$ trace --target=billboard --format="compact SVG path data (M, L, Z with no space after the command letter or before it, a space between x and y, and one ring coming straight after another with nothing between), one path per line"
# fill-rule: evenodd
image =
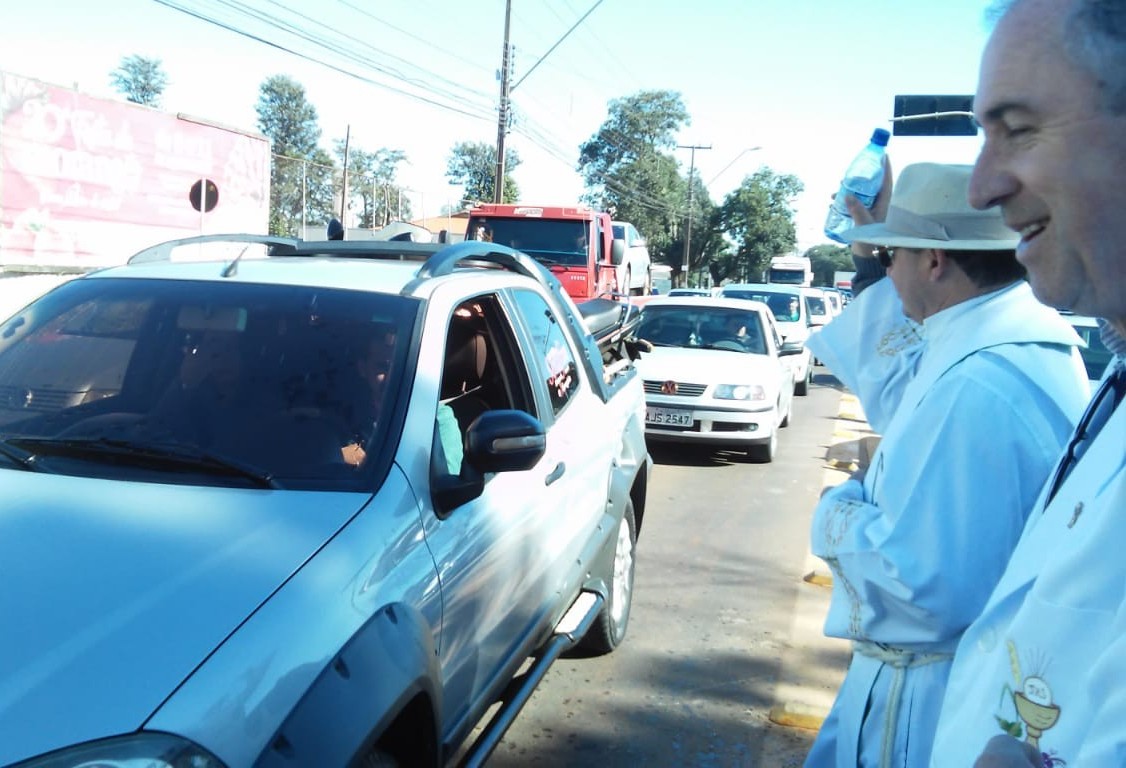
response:
M229 232L267 233L271 152L266 137L143 106L101 98L0 71L0 268L36 271L83 270L122 263L135 252L158 241L193 235Z

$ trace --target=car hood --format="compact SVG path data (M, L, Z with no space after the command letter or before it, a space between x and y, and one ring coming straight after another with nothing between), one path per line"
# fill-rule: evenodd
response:
M768 386L774 384L778 376L779 361L766 355L742 353L723 350L665 347L657 346L634 363L643 380L660 381L670 380L706 384L717 384L758 383Z
M5 625L0 640L0 759L2 765L76 742L136 730L212 651L361 507L368 494L254 490L119 482L0 469L0 615Z
M779 332L785 340L803 340L809 337L810 333L810 328L805 321L775 321Z

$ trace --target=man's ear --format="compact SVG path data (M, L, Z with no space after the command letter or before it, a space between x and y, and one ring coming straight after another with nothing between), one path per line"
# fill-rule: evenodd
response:
M931 280L935 281L939 280L948 275L949 271L954 265L952 261L947 256L947 252L943 249L924 249L923 254L925 260L924 265Z

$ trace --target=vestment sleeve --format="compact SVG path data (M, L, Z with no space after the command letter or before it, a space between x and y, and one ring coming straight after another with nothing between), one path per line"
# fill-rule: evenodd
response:
M868 422L876 432L884 432L896 410L906 387L911 381L924 346L920 327L904 315L901 303L890 280L880 280L847 306L839 316L811 336L807 344L814 354L859 399Z
M1022 532L1024 522L1067 434L1067 420L1055 424L1041 417L1053 404L1040 402L1026 392L1012 391L1013 381L994 368L975 378L952 377L933 389L915 411L906 432L893 439L900 448L886 451L887 436L867 472L864 484L852 479L826 493L814 511L811 550L832 568L834 582L826 634L893 644L930 643L954 640L984 606Z

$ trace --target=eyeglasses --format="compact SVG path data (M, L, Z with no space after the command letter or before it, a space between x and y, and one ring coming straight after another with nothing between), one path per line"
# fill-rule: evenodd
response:
M895 255L895 249L887 247L881 246L874 249L874 254L882 267L885 269L889 269L894 261Z

